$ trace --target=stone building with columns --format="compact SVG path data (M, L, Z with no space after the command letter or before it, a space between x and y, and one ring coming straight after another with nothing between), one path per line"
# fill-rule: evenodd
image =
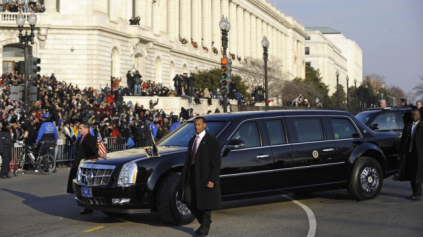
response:
M363 81L362 50L353 40L347 38L340 32L328 27L306 27L305 29L308 35L306 39L305 47L306 64L316 69L320 69L321 76L324 83L329 86L330 94L336 92L336 72L339 71L339 83L346 91L347 84L346 77L349 76L349 86L354 85L354 80L357 80L358 85Z
M241 62L233 59L234 73L242 74L242 60L248 57L262 59L263 50L260 42L265 35L270 42L269 57L282 62L281 73L286 73L290 78L305 77L305 39L307 35L303 26L291 17L284 14L266 0L75 0L71 1L55 0L44 0L46 12L38 15L38 21L35 27L35 43L30 47L33 54L41 59L42 76L54 73L59 80L64 80L83 87L88 86L100 87L110 82L110 76L121 77L126 82L126 73L134 67L143 75L143 80L151 80L168 85L173 86L172 78L177 74L219 67L221 55L221 33L219 25L222 15L228 18L232 26L229 35L229 52L241 58ZM0 61L4 71L14 67L19 61L23 61L23 47L18 44L18 29L15 22L17 14L0 12ZM133 16L141 16L140 25L129 25L128 20ZM183 44L180 39L186 39L189 43ZM29 30L28 22L23 30ZM213 53L213 48L217 48L217 53Z

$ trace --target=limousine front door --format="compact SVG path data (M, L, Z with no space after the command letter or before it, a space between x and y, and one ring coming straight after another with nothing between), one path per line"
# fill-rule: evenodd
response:
M231 150L226 156L222 157L222 167L220 176L221 188L223 198L229 198L241 195L254 195L272 191L272 173L273 163L272 159L271 148L266 145L268 139L259 131L264 131L264 126L262 120L255 120L245 122L239 126L229 140L242 140L246 147L239 149Z

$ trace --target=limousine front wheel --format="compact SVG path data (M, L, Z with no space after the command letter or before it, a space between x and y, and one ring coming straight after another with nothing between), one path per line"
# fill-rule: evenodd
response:
M379 193L381 189L383 182L383 177L382 170L379 164L375 159L368 157L360 157L355 163L354 167L352 172L348 190L350 194L360 200L364 200L371 199L375 198Z
M177 194L180 177L180 173L169 174L162 183L158 191L157 200L158 211L162 220L167 223L174 225L185 225L193 222L195 218L186 205L177 199Z

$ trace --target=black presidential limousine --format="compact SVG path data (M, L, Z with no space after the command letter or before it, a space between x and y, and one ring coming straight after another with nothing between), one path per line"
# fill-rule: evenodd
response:
M223 201L286 193L299 193L346 188L353 197L359 200L371 199L377 196L383 184L383 179L393 174L397 166L397 152L398 136L394 133L375 133L349 113L338 111L274 111L266 112L219 114L205 116L207 123L206 131L217 138L221 144L222 164L220 176L220 183ZM158 145L160 156L147 158L143 149L133 149L110 153L107 160L81 162L77 178L73 183L77 204L83 207L102 211L108 215L123 213L159 212L162 219L171 224L186 224L192 222L194 218L187 207L176 198L179 179L184 162L189 140L195 134L193 118L161 141Z

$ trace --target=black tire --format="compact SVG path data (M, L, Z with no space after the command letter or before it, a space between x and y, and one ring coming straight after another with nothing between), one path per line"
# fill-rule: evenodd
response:
M159 214L162 220L167 223L173 225L184 225L189 224L193 222L195 218L193 214L189 210L186 205L177 200L177 194L179 183L180 178L180 174L176 173L171 174L164 179L159 188L157 196L157 205Z
M56 167L56 162L53 156L51 155L46 155L48 154L41 156L40 155L38 162L38 167L40 172L44 174L49 174L53 172Z
M14 176L18 176L23 173L23 168L25 160L25 156L24 155L20 155L15 162L13 168L13 172Z
M359 200L366 200L375 198L379 193L382 187L383 183L383 176L382 169L378 162L374 159L369 157L361 157L357 159L354 165L348 189L348 192L353 196Z

